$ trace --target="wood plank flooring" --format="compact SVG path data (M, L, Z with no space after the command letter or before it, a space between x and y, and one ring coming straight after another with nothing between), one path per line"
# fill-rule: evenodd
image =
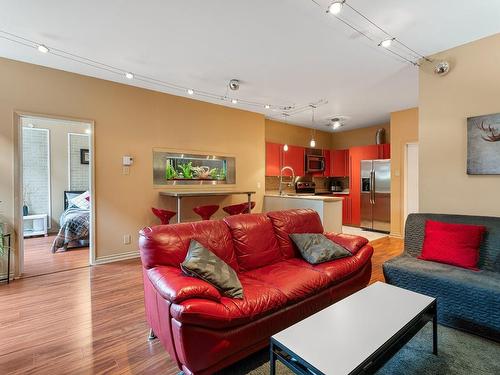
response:
M47 237L33 237L24 239L24 268L22 277L28 277L53 273L68 270L84 267L88 267L89 263L89 247L69 249L64 252L51 253L51 249L55 236L54 234Z
M0 374L168 374L176 374L178 369L165 352L157 339L149 343L146 338L148 329L144 314L143 293L140 260L132 260L17 280L10 284L0 286ZM384 261L400 253L402 249L402 239L384 238L372 242L374 249L372 282L383 279L381 266Z

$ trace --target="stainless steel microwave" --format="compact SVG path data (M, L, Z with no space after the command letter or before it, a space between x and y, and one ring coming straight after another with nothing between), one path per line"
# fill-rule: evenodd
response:
M313 173L324 172L325 168L325 160L324 156L314 155L306 155L305 158L305 165L306 173Z

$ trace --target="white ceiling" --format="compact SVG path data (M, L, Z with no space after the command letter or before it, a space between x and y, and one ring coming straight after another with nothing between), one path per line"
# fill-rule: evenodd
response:
M316 125L323 130L326 118L336 115L348 116L350 120L343 129L374 125L388 120L390 112L416 106L418 93L417 68L396 58L325 13L330 0L316 0L319 6L310 0L149 0L145 1L121 0L32 0L16 1L0 0L0 29L58 49L114 66L127 71L199 90L225 94L227 82L233 77L243 82L237 96L243 99L278 105L301 105L325 99L329 102L316 110ZM500 0L346 0L350 4L419 53L427 55L500 32ZM184 92L158 87L84 65L0 39L0 56L179 95L188 95ZM311 126L311 115L309 111L290 117L288 122ZM263 112L269 117L279 116L276 112L247 106L248 110ZM364 23L357 23L363 31L372 32ZM351 16L347 11L342 13L347 19ZM218 100L207 100L221 104Z

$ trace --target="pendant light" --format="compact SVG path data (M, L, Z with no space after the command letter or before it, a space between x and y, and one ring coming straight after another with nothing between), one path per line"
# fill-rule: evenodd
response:
M287 114L284 112L282 113L283 117L283 122L288 125L287 122ZM289 150L289 147L287 143L286 142L283 146L283 151L286 152Z
M316 142L314 138L315 134L315 127L314 129L315 123L315 116L314 118L315 111L315 107L313 106L311 106L312 110L312 125L313 127L311 133L310 147L313 148L317 147L316 146Z

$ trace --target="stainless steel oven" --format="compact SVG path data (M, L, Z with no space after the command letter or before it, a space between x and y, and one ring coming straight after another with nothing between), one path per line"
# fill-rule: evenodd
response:
M305 158L305 165L306 173L311 173L324 172L325 168L325 160L324 156L314 155L306 155Z

